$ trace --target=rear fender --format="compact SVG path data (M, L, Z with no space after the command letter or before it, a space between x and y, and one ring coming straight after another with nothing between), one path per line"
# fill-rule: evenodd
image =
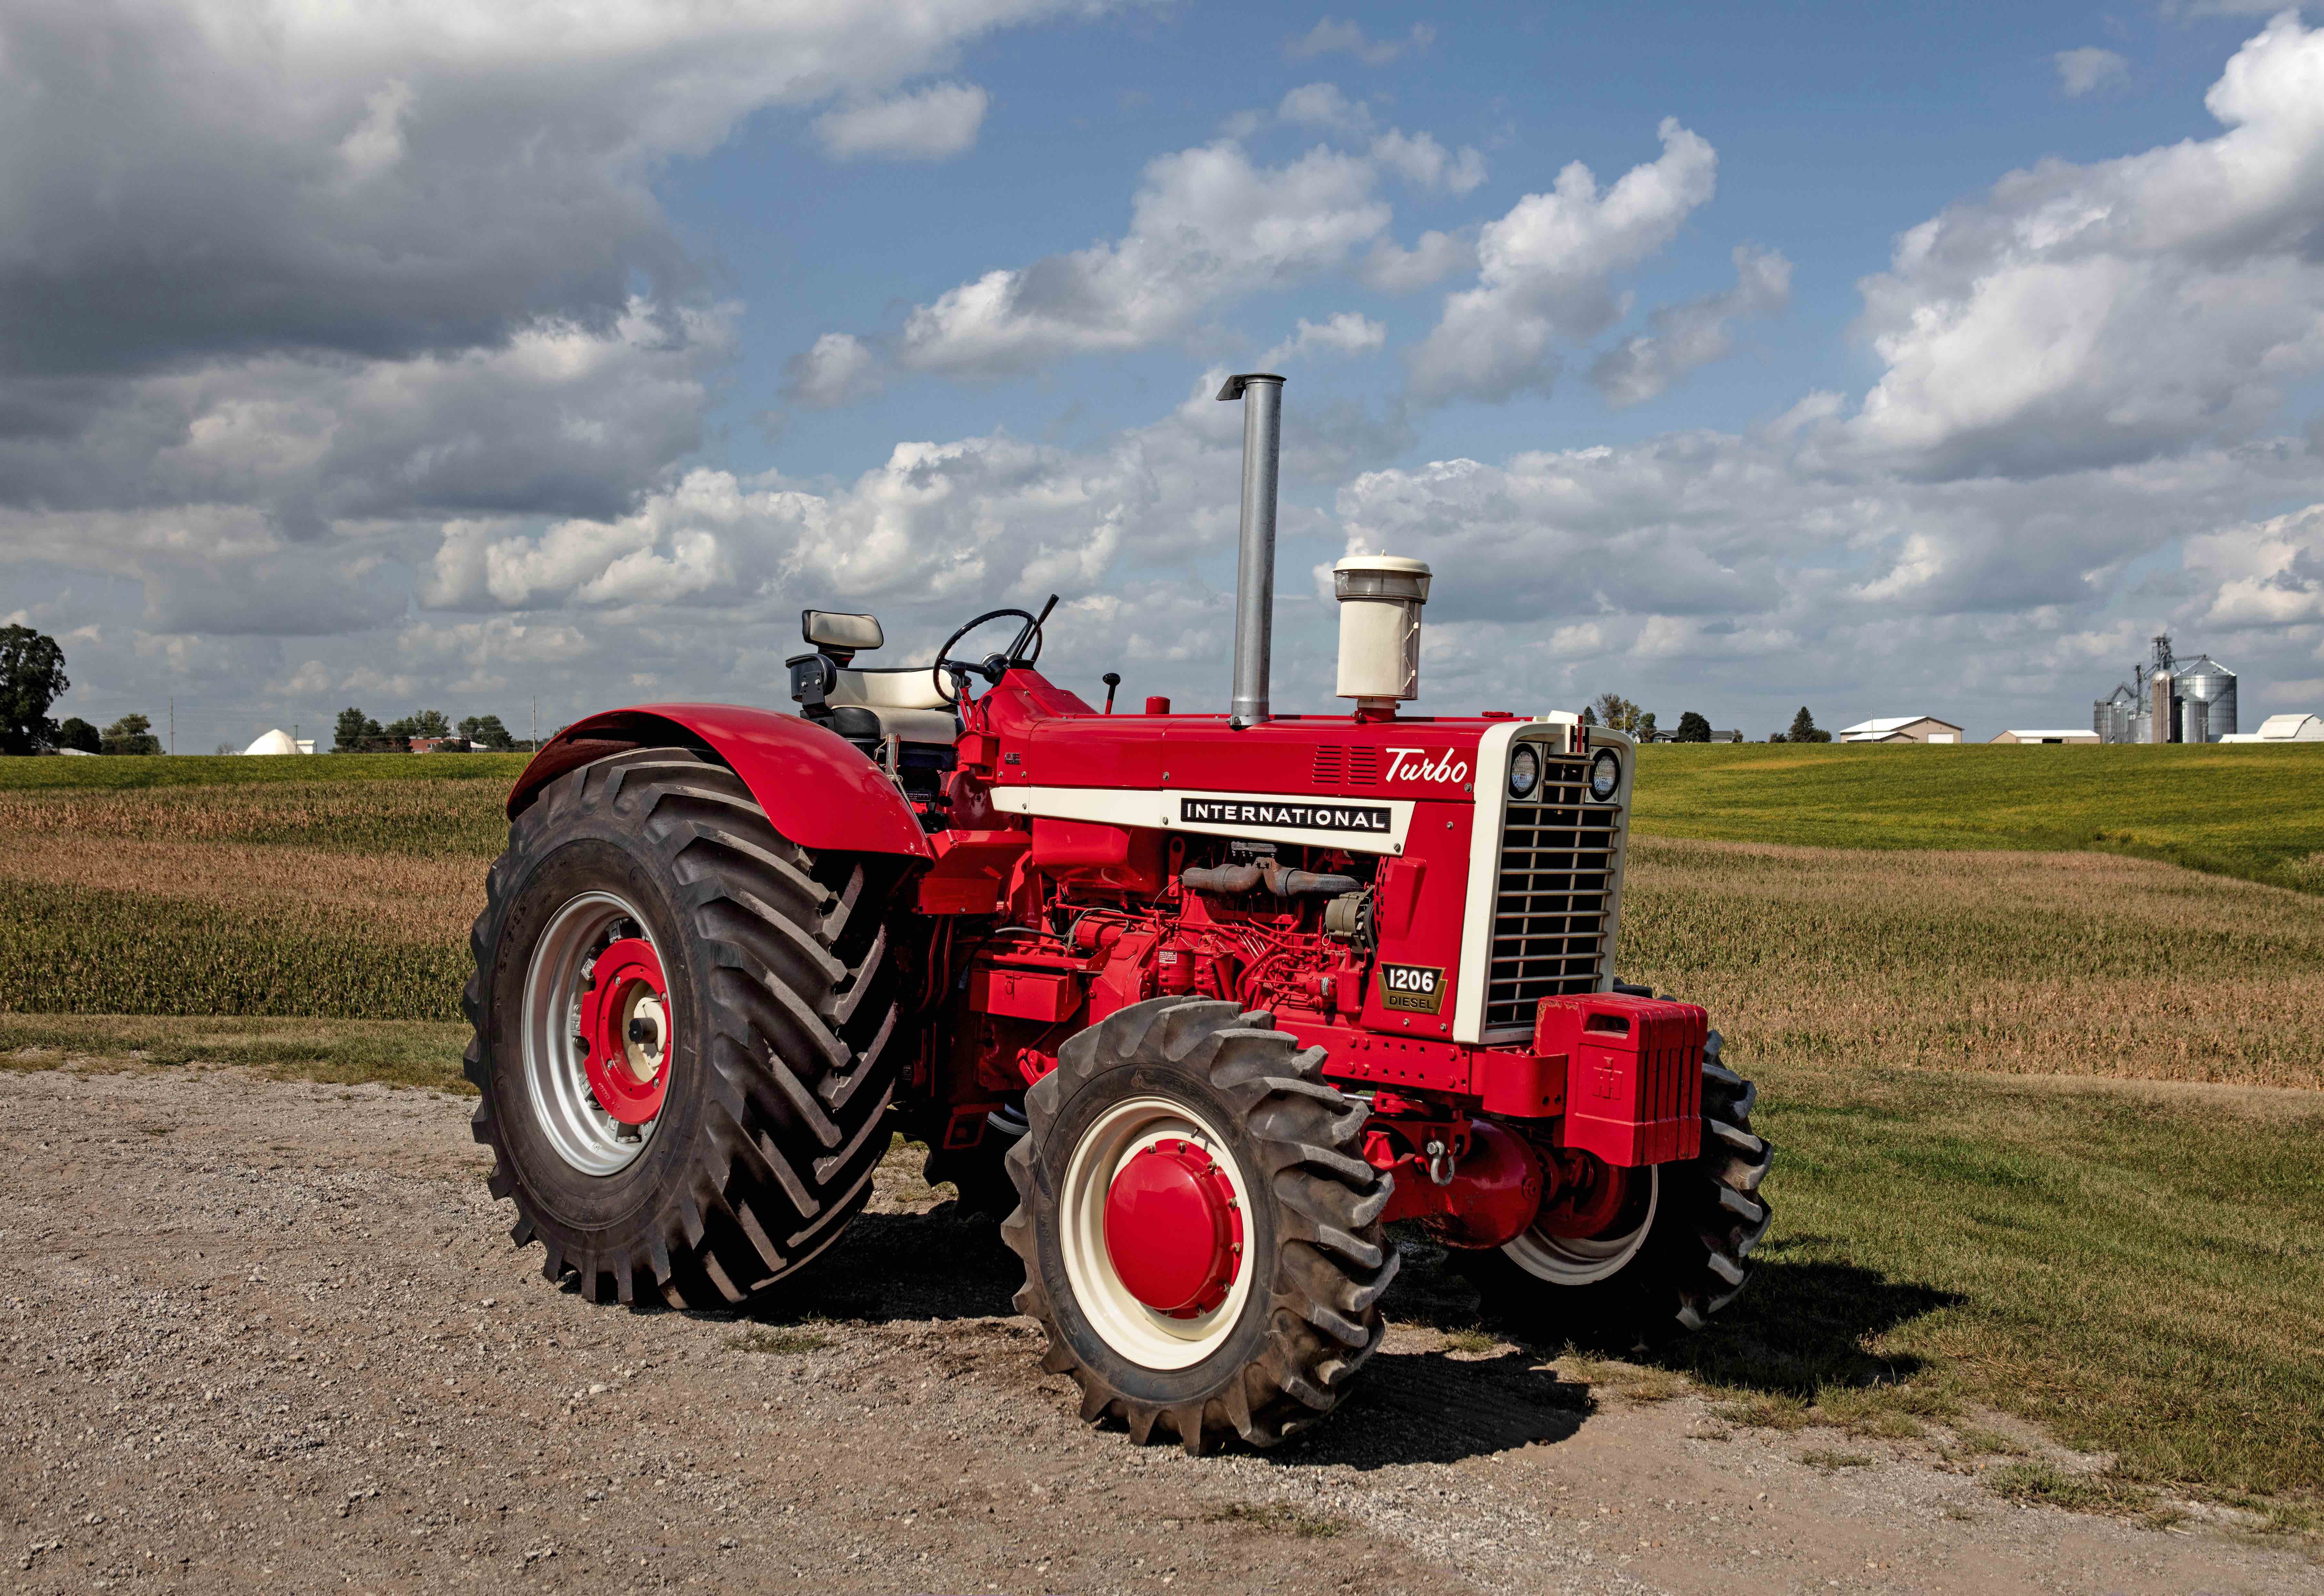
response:
M593 715L567 726L542 746L518 780L506 806L512 819L527 808L546 785L567 772L611 755L650 745L706 748L735 771L782 835L809 849L897 854L929 861L934 855L916 815L883 772L853 746L825 728L794 716L752 707L702 704L665 704L621 709Z

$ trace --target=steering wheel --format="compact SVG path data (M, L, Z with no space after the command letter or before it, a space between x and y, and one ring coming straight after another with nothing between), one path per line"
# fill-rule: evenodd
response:
M1045 638L1040 617L1019 608L1001 608L980 614L960 627L945 641L931 669L936 695L954 709L960 706L967 674L982 675L989 684L996 684L1011 665L1037 663ZM1004 617L1018 617L1025 623L1007 654L995 654L975 662L952 660L949 650L978 627ZM1029 640L1033 648L1029 656L1019 653ZM951 677L958 690L948 690L947 677Z

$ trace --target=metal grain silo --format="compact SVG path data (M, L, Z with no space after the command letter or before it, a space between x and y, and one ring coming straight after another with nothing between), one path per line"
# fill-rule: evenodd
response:
M2172 668L2172 695L2185 702L2188 741L2218 742L2221 736L2236 732L2236 675L2204 653L2191 659L2176 661ZM2193 712L2192 706L2200 701L2204 706L2203 712Z

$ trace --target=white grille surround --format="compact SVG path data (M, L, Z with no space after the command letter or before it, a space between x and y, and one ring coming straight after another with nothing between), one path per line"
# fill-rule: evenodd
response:
M1586 752L1574 752L1578 716L1563 713L1491 726L1480 741L1452 1034L1454 1041L1488 1045L1528 1040L1540 997L1609 990L1616 951L1636 745L1624 734L1590 726ZM1518 742L1536 744L1543 760L1544 778L1532 800L1512 801L1506 787L1510 755ZM1621 778L1610 801L1598 803L1586 793L1588 761L1602 747L1614 748L1621 761Z

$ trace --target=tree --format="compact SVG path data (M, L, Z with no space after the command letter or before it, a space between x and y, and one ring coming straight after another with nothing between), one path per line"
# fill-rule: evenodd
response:
M0 629L0 754L28 755L54 745L59 727L46 716L50 706L69 687L62 650L55 640L27 626L13 624Z
M1674 738L1677 743L1708 743L1711 739L1711 729L1707 719L1699 713L1690 710L1682 713Z
M161 754L161 747L160 739L151 734L151 719L141 714L131 713L124 715L101 733L101 752L109 755L125 755L146 756Z
M389 724L385 730L385 736L407 750L411 738L446 738L452 734L451 725L442 712L431 709L419 712Z
M369 717L358 707L350 706L339 712L335 727L334 752L378 752L402 745L390 745L386 730L375 720Z
M1653 716L1640 709L1637 704L1617 694L1609 692L1600 696L1595 702L1596 719L1592 724L1602 724L1609 729L1637 735L1642 727L1651 731Z
M101 734L95 725L78 716L71 716L63 721L59 727L56 747L79 752L95 754L102 752Z
M1631 730L1638 741L1648 742L1653 740L1656 732L1656 718L1655 713L1648 711L1638 715Z
M1594 707L1585 705L1579 713L1579 724L1585 726L1595 726L1600 724Z
M514 748L514 741L496 715L465 717L457 726L458 734L475 747L495 752L509 752Z
M1829 743L1831 739L1830 732L1817 728L1809 709L1803 705L1797 713L1784 741L1795 743Z

